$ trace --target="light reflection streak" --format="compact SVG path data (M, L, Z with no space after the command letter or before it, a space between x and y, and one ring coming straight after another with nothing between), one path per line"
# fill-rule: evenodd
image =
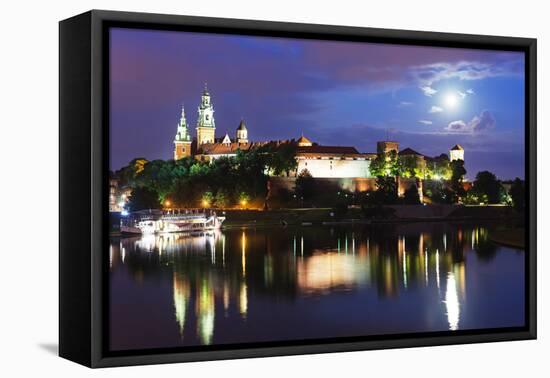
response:
M173 276L173 300L176 320L178 324L180 335L183 339L186 319L186 313L188 304L188 300L190 296L190 288L188 283L184 280L178 280L176 273L174 271Z
M452 271L448 273L447 280L447 285L445 299L446 310L449 329L454 331L458 329L460 314L460 306L458 298L457 289L457 285L454 273Z
M428 284L428 251L426 248L425 255L424 263L425 271L425 280L427 286Z
M214 292L208 281L204 279L201 284L200 288L198 289L196 310L197 322L197 333L202 344L207 345L211 344L214 332L215 310Z
M226 234L222 235L222 265L225 269L225 235Z
M244 230L242 233L242 237L241 241L242 245L241 263L242 271L242 276L244 277L246 274L246 238Z
M436 279L437 287L439 290L440 286L440 266L439 251L440 250L436 249Z
M403 250L403 277L404 287L406 288L408 287L407 272L407 255L405 243L405 238L404 235L402 240Z
M243 318L246 318L248 307L248 296L247 287L246 283L243 282L241 285L239 299L239 307L240 313Z

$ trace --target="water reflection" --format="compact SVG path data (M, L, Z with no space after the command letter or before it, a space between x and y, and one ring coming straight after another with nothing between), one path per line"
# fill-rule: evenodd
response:
M441 224L428 225L404 224L373 227L321 227L224 230L196 235L153 235L112 241L109 252L109 262L112 276L126 272L131 279L120 284L111 300L116 303L129 292L140 298L111 314L112 324L124 321L123 316L132 316L133 324L142 322L142 310L154 311L154 301L147 295L170 296L173 314L157 314L160 328L166 331L167 336L159 336L158 346L188 345L207 345L215 343L276 340L280 337L295 338L314 336L325 337L379 333L452 330L476 327L476 318L464 316L467 285L467 269L476 270L472 274L476 275L480 267L477 262L491 264L501 249L490 242L488 228ZM274 320L276 316L287 317L308 326L290 333ZM339 322L324 315L333 312L338 318L351 311L353 315L349 328L338 326ZM124 335L117 336L114 330L112 346L125 345ZM141 295L139 284L151 284L150 288ZM509 279L524 280L518 269L517 276ZM523 315L517 315L513 321L523 321ZM170 338L172 333L177 334L179 342ZM169 286L162 285L163 280L169 280Z

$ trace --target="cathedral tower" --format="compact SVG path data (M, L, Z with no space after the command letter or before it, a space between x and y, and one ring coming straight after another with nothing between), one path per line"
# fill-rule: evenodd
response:
M205 88L201 97L201 103L198 108L197 133L197 145L199 146L206 143L214 143L215 137L215 131L214 110L211 101L210 96L205 83Z
M180 120L177 126L177 132L174 141L174 160L178 160L184 157L187 157L191 155L191 139L185 116L184 108L182 105L181 115Z
M236 131L236 139L237 143L241 144L242 143L248 143L248 138L247 129L243 120L241 118L241 121Z

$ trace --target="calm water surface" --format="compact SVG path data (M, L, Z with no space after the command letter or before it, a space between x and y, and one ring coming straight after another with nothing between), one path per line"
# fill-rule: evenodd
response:
M490 228L461 224L434 223L369 226L327 226L243 229L231 229L204 235L173 235L112 239L109 253L110 269L110 350L122 350L284 340L520 326L524 326L524 252L494 244L489 239Z

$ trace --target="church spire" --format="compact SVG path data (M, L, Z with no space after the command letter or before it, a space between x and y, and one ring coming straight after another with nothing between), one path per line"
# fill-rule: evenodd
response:
M191 155L191 139L188 126L186 120L184 106L182 105L180 120L177 126L177 130L176 135L174 139L174 160L178 160L184 157L187 157Z
M191 141L189 131L186 120L184 107L182 104L180 120L177 126L177 131L175 139L175 141Z

